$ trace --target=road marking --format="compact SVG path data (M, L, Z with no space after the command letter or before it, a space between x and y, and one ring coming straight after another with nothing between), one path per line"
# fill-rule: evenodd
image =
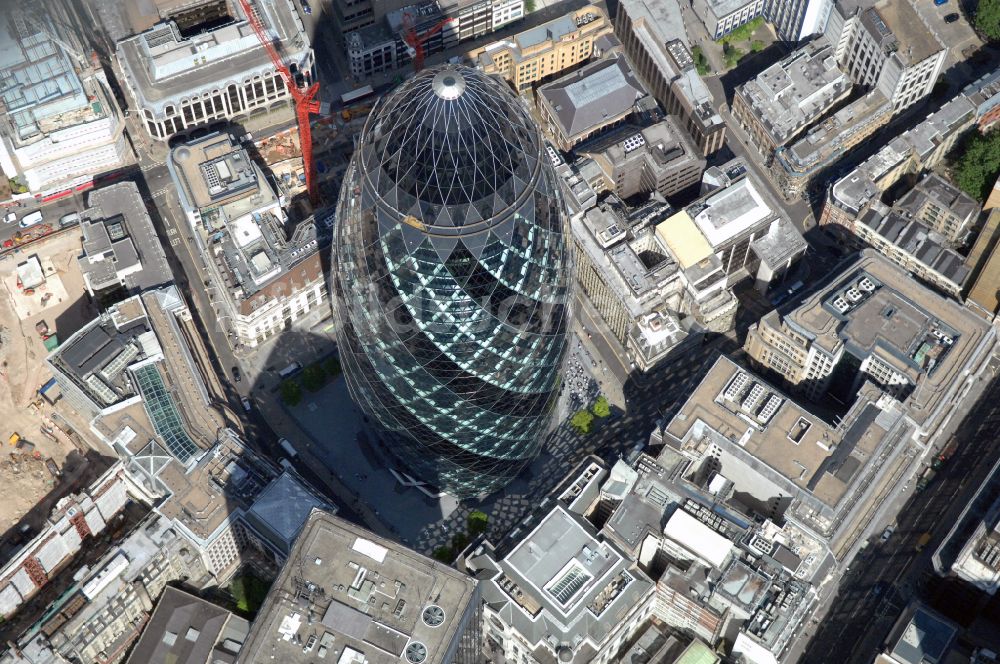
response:
M180 238L174 238L170 240L170 246L174 247L178 245L180 242Z

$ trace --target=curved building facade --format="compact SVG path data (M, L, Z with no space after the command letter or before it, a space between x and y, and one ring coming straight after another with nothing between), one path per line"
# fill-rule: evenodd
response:
M333 260L341 362L353 399L386 433L385 442L408 475L460 497L489 493L506 484L538 453L554 406L565 345L572 266L569 244L563 239L565 216L559 186L538 129L512 93L500 81L469 68L449 65L421 72L382 99L368 119L344 181L339 202Z

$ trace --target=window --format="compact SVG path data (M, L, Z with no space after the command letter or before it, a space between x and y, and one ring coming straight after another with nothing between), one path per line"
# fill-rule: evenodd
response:
M583 586L591 579L591 575L585 571L582 567L574 564L568 569L548 588L548 592L562 605L566 605Z

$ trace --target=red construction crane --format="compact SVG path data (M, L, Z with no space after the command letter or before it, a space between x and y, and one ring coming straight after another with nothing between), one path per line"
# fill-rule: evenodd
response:
M297 84L289 69L283 62L271 38L267 35L259 17L249 0L239 0L242 9L258 38L285 84L293 100L295 107L308 194L311 203L315 206L319 202L318 190L316 186L312 150L311 131L309 115L319 113L320 103L316 98L319 88L318 81L302 88Z
M407 12L403 14L403 22L404 40L413 51L413 57L414 73L419 72L423 67L425 54L424 47L424 43L443 29L443 27L454 20L449 17L444 19L422 34L417 33L414 23L414 18L411 13Z

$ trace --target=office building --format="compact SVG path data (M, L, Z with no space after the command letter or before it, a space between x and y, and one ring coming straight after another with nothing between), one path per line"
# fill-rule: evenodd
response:
M214 133L174 148L167 159L167 165L177 190L181 206L191 227L194 245L203 258L217 296L214 301L220 321L234 342L251 348L256 347L287 329L316 322L330 312L321 255L330 239L331 211L319 211L318 215L295 223L285 214L283 197L245 149L227 133Z
M189 134L195 128L223 120L244 126L251 121L275 124L294 118L290 94L237 2L206 2L204 12L174 15L144 31L117 43L115 58L121 84L131 107L152 139L165 141L177 134ZM256 0L257 14L265 29L278 43L278 49L293 75L309 82L313 77L314 59L309 39L295 7L285 0Z
M565 219L557 178L539 131L511 90L502 81L466 67L448 65L426 69L386 96L370 118L347 172L338 208L334 260L340 358L353 398L365 414L381 427L404 473L461 497L486 493L505 485L538 453L554 401L566 342L567 308L573 276L571 253L563 238ZM421 275L438 274L432 282Z
M234 661L249 630L249 625L246 620L217 605L173 587L167 587L162 594L158 603L128 659L126 664L149 664L161 662L173 664L203 664L218 662Z
M283 569L273 584L250 630L239 661L251 664L278 661L291 664L315 661L426 664L441 662L471 664L483 661L479 652L480 608L480 582L464 574L344 520L317 510L310 514Z
M597 459L586 460L554 494L565 508L600 526L600 536L631 558L656 584L652 617L675 632L694 637L693 648L699 650L699 640L721 650L724 639L735 660L741 653L750 662L777 662L797 635L800 622L812 607L820 584L832 562L824 542L804 526L757 502L744 490L739 472L732 480L718 464L678 450L670 434L658 428L650 438L650 445L664 446L656 459L642 453L617 462L609 470Z
M943 69L947 50L938 40L914 8L910 0L879 0L873 4L854 0L840 0L834 3L824 34L835 47L837 61L857 85L878 89L892 102L894 113L899 113L929 95Z
M600 191L610 191L622 199L655 192L665 197L670 197L698 184L705 167L705 158L672 116L668 116L659 122L645 127L630 123L576 147L576 154L592 159L603 175L603 181L597 186Z
M775 150L774 157L769 173L772 180L787 199L794 199L802 194L814 183L824 184L824 174L844 156L888 123L893 114L892 103L878 90L874 90L845 106L814 126L798 139Z
M124 135L124 119L101 69L84 60L62 40L52 36L59 33L42 11L23 16L6 10L0 18L0 34L4 34L5 50L0 65L0 77L5 81L0 97L3 109L0 119L0 165L3 175L20 183L33 195L42 198L69 190L81 189L91 185L95 175L117 170L132 162L132 152Z
M523 0L425 0L420 2L389 10L371 24L351 32L344 36L350 70L355 78L367 77L377 73L392 71L411 62L414 52L408 41L411 28L418 35L424 36L422 47L425 55L439 52L470 40L482 38L509 23L519 19L525 14ZM375 6L381 9L384 3L380 2Z
M962 256L948 247L944 237L916 218L908 209L897 206L890 208L875 202L851 228L861 245L867 244L926 283L955 298L960 298L970 271Z
M932 437L942 422L962 404L962 396L981 371L996 342L996 332L966 309L915 281L906 271L870 249L861 252L859 259L828 280L793 311L771 311L749 330L745 349L750 359L814 401L830 394L847 404L867 381L891 396L915 429L914 440L922 443Z
M708 33L713 40L718 40L738 28L763 15L766 0L695 0L692 5L694 12L703 23Z
M593 56L600 40L614 34L612 25L604 9L594 5L586 5L550 21L489 44L473 53L479 67L486 73L500 75L519 92L529 89L535 83L552 78L587 61Z
M81 218L80 227L83 234L83 252L77 259L88 293L94 297L121 289L128 294L137 294L143 291L168 285L174 280L162 246L137 187L134 182L126 181L91 191L87 200L87 208Z
M943 237L950 246L957 247L964 245L972 229L976 225L981 209L976 201L936 173L931 172L924 175L907 194L897 201L896 206L905 211Z
M651 201L630 211L618 199L610 198L570 222L577 250L579 289L610 329L617 356L626 364L645 372L668 357L683 357L683 350L698 340L701 329L724 333L734 326L737 306L736 298L724 286L724 274L718 261L706 260L703 265L681 263L673 257L660 229L674 213L668 205Z
M787 217L778 203L771 198L766 189L749 174L745 163L739 158L710 169L704 175L706 194L666 221L662 234L682 264L693 265L711 255L720 261L728 286L748 277L754 278L757 286L762 289L781 275L805 252L806 243Z
M722 147L725 139L725 123L715 109L715 99L697 72L687 44L687 38L678 0L625 0L619 4L615 19L615 31L638 76L652 95L665 110L676 117L705 155L710 155Z
M535 523L517 528L496 546L486 541L466 559L468 571L479 579L482 590L484 636L490 652L506 661L550 661L603 664L614 660L619 650L643 625L653 612L654 584L631 557L600 535L584 518L558 503Z
M833 107L848 96L852 87L850 79L839 69L833 56L833 48L824 39L819 39L794 52L790 56L771 66L736 89L732 110L733 115L741 124L768 165L776 149L792 141Z
M849 229L867 208L905 175L914 174L933 169L955 145L961 136L975 124L975 106L964 94L946 103L937 111L927 116L925 120L892 140L872 156L835 182L828 192L819 221L821 225L838 224Z
M636 106L647 94L641 83L637 80L623 55L596 61L539 88L537 92L538 108L543 123L543 128L555 146L564 151L572 150L578 144L624 122L637 111Z

